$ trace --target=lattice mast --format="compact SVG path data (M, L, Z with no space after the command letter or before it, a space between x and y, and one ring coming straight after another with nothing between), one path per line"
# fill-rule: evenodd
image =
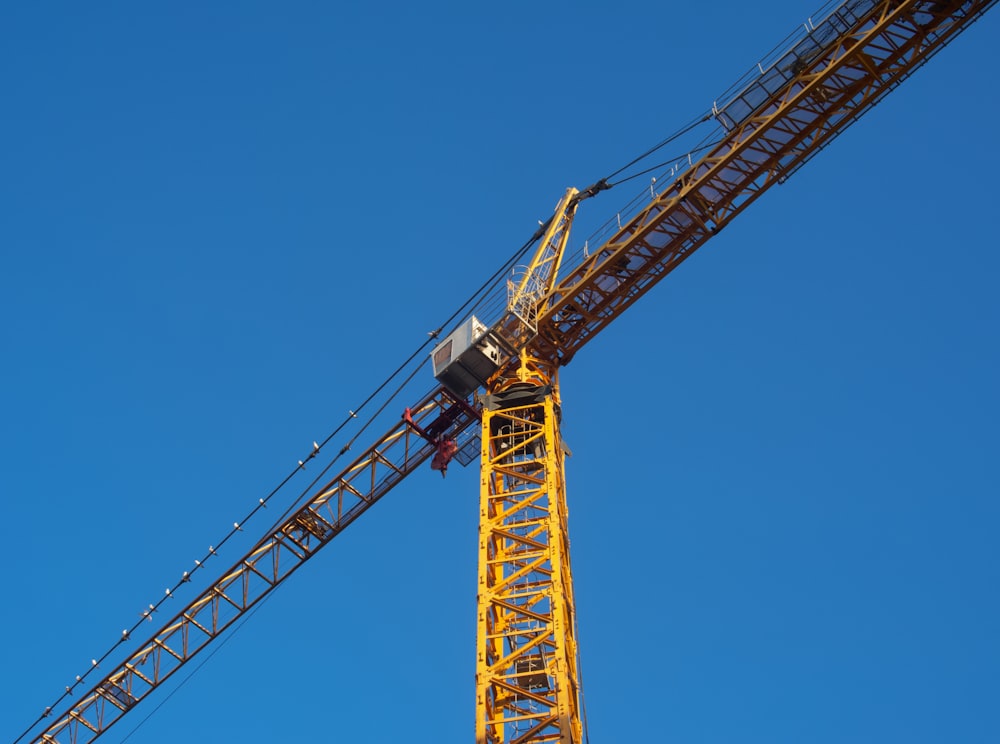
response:
M582 740L579 679L572 577L570 565L564 462L566 452L560 434L560 406L556 363L530 355L526 345L536 333L536 322L554 285L580 195L570 188L559 204L536 253L517 284L510 285L508 322L502 332L518 352L487 381L483 404L477 603L476 744L498 744L502 742L557 742L579 744Z

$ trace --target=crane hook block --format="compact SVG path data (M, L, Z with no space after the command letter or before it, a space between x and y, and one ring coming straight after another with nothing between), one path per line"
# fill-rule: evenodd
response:
M486 381L500 366L502 352L500 344L491 331L474 316L472 316L433 349L432 354L434 377L460 399L465 399L475 390L485 385Z

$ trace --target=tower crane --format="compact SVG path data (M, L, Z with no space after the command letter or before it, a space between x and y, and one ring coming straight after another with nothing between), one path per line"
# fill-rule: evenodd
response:
M707 141L697 156L669 164L646 201L602 242L574 260L566 253L570 231L581 204L615 185L608 177L582 189L569 188L530 242L532 257L509 281L506 304L490 316L469 315L436 340L432 353L436 386L401 412L400 419L261 538L243 556L114 667L83 678L41 716L29 732L31 742L91 742L106 732L415 470L428 464L443 475L453 462L480 461L476 644L475 736L478 744L555 741L574 744L584 740L575 610L569 548L564 458L569 450L561 435L560 371L599 333L775 184L781 183L995 4L995 0L846 0L825 5L788 44L718 100L710 113L719 133Z

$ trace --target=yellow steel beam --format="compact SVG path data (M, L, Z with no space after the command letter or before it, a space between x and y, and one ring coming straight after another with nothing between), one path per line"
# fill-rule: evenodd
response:
M476 744L557 742L579 744L582 740L579 680L565 499L564 454L559 433L557 391L554 386L530 405L483 411L478 590L476 698Z

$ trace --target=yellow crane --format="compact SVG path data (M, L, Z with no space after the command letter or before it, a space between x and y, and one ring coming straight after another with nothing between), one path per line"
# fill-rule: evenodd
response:
M31 735L32 742L90 742L108 730L412 472L428 462L443 474L454 459L468 459L474 447L481 473L477 599L475 733L477 744L584 741L575 612L569 550L559 371L594 337L767 190L788 177L992 6L995 1L943 2L905 0L850 0L825 6L786 47L716 103L710 115L722 132L695 157L669 165L669 176L650 188L649 198L603 242L571 262L565 248L580 203L615 185L607 178L581 190L569 189L530 243L537 246L525 266L508 283L507 303L492 317L466 317L439 340L432 352L437 387L407 408L403 416L337 475L330 479L120 663L66 689L67 707L50 706Z

